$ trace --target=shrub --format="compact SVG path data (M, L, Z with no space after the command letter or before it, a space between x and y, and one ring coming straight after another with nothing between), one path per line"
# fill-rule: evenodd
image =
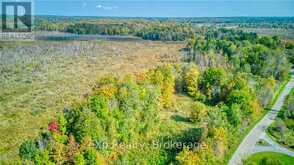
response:
M40 151L35 157L35 164L40 165L54 165L56 164L50 161L49 151L47 150L43 150L45 151Z
M240 111L240 106L238 104L234 104L228 108L225 109L225 111L227 115L227 119L230 124L235 127L238 127L239 126L241 122Z
M94 96L89 99L90 100L89 102L91 110L92 111L96 113L97 117L104 120L108 118L109 114L108 113L108 104L109 104L107 99L105 97L101 96Z
M29 140L28 140L23 143L21 145L19 149L19 156L23 159L33 160L33 159L38 153L38 149L35 143L33 142L35 141Z
M99 152L94 149L90 149L86 151L85 150L84 159L86 163L84 164L91 165L102 165L106 164L106 163L103 157Z
M48 124L48 130L52 132L58 132L59 131L59 127L57 122L55 121L51 122Z
M76 154L74 160L74 164L79 165L84 165L85 163L85 162L84 158L82 154Z
M101 140L104 135L104 132L102 128L101 127L101 123L99 119L97 117L95 113L87 109L85 109L84 108L83 113L80 114L76 120L73 126L73 133L75 136L77 141L80 142L84 137L89 136L94 140Z
M204 104L200 102L195 102L193 106L193 110L190 115L190 120L194 122L203 122L207 116L208 112L208 107Z
M199 157L196 152L190 151L188 147L184 147L184 148L176 157L176 158L179 163L179 164L186 165L197 165L195 164L199 165L204 163L202 162L201 164L201 159Z

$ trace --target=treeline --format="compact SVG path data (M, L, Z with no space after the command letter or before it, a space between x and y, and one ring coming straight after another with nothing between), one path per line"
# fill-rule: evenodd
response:
M212 17L178 18L124 18L111 17L113 18L105 17L90 17L84 16L86 17L78 16L74 17L58 16L35 16L35 22L38 23L43 21L47 21L53 23L61 23L59 22L74 23L84 21L89 21L96 22L94 21L105 22L110 22L114 21L119 22L162 22L160 23L167 22L189 23L192 24L223 24L238 25L248 27L260 28L264 27L269 28L275 28L277 27L281 28L293 27L294 19L293 17Z
M148 24L138 24L134 25L122 24L107 24L87 23L78 23L67 26L65 29L65 32L80 34L90 34L113 35L132 35L140 37L147 40L151 40L172 41L184 41L186 38L191 37L194 31L190 26L180 24L172 23L161 24L157 23Z
M245 23L243 24L239 24L237 25L241 28L268 28L266 29L270 28L283 29L290 29L288 30L294 29L294 23L283 23L285 24L277 23Z
M147 40L175 41L183 41L187 38L191 37L195 30L190 25L186 24L181 24L172 22L168 22L162 23L155 21L133 21L129 22L119 21L101 21L97 22L89 21L80 21L72 23L57 22L55 23L48 22L43 20L38 23L36 27L39 30L54 31L58 31L79 34L88 34L111 35L131 35L140 37Z
M143 29L137 32L136 33L135 35L144 39L151 40L171 41L183 41L192 36L193 33L195 33L195 29L194 29L190 26L182 24L156 24L158 25L143 28Z
M132 29L125 24L105 24L87 23L77 23L68 26L65 28L65 32L73 33L78 34L92 34L111 35L125 35L132 34L134 30L135 29Z
M205 31L221 27L234 26L244 28L242 27L265 28L280 28L289 29L293 28L294 20L290 18L244 18L172 18L155 18L151 19L137 18L126 18L122 19L116 18L111 19L87 17L75 17L71 18L63 17L36 17L36 24L35 28L38 30L57 31L79 34L90 34L113 35L132 35L140 37L144 39L151 40L174 41L183 41L191 37L193 33L198 32L203 35Z

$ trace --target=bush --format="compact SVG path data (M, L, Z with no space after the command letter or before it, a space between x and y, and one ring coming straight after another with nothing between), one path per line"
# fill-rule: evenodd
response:
M90 149L86 151L84 156L84 160L86 163L84 164L93 165L99 165L106 164L106 163L103 157L99 152L94 149Z
M238 127L239 126L241 122L240 111L240 106L237 104L233 104L230 108L226 108L225 111L227 115L227 119L230 124L235 127Z
M95 113L87 109L85 109L84 108L83 113L80 114L76 120L73 126L74 128L73 133L75 136L78 142L81 142L84 137L89 136L94 140L98 140L98 141L102 139L103 136L104 138L104 132L102 128L101 127L101 123L99 119L97 117Z
M185 147L176 157L177 161L181 164L183 165L187 165L200 164L201 162L200 158L199 157L196 152L190 151L188 147Z
M248 91L242 90L233 90L233 92L232 90L227 98L226 103L229 105L237 104L242 106L243 105L247 105L251 99L250 93Z
M193 110L190 115L190 120L193 122L201 122L205 121L206 116L207 118L208 111L208 107L204 104L200 102L195 102L195 104L193 106Z
M19 156L23 159L33 160L33 159L38 153L38 149L35 143L33 142L35 141L29 140L28 140L23 143L21 145L19 149Z
M74 163L77 165L84 165L85 163L85 162L84 158L82 154L76 154L74 160L75 158Z

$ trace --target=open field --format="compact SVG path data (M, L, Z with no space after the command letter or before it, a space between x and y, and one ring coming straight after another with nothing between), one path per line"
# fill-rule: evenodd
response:
M183 44L177 43L170 43L143 41L137 42L92 41L44 42L32 43L28 42L22 43L10 43L1 44L3 48L0 48L0 118L0 130L1 134L0 151L0 160L12 159L17 153L17 147L25 139L36 136L40 128L46 129L46 124L54 117L56 112L63 110L64 107L82 99L92 87L91 85L98 79L98 77L107 73L115 73L119 75L145 70L166 62L173 63L180 61L180 51L183 47Z
M244 28L243 30L248 32L252 32L257 33L263 35L279 36L280 37L286 39L294 39L294 30L292 29L286 29L270 28Z

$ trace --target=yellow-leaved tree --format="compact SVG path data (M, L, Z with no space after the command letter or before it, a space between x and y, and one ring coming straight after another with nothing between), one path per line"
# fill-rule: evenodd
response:
M151 82L152 83L159 86L160 87L161 95L161 102L164 108L169 108L173 106L174 99L175 85L175 77L173 71L173 66L169 64L165 65L160 66L153 70L149 72L149 78Z
M184 73L184 88L186 93L187 91L188 95L189 95L195 99L198 99L200 96L200 92L198 88L198 85L200 76L200 72L198 67L194 65L193 65L188 68L187 69Z

